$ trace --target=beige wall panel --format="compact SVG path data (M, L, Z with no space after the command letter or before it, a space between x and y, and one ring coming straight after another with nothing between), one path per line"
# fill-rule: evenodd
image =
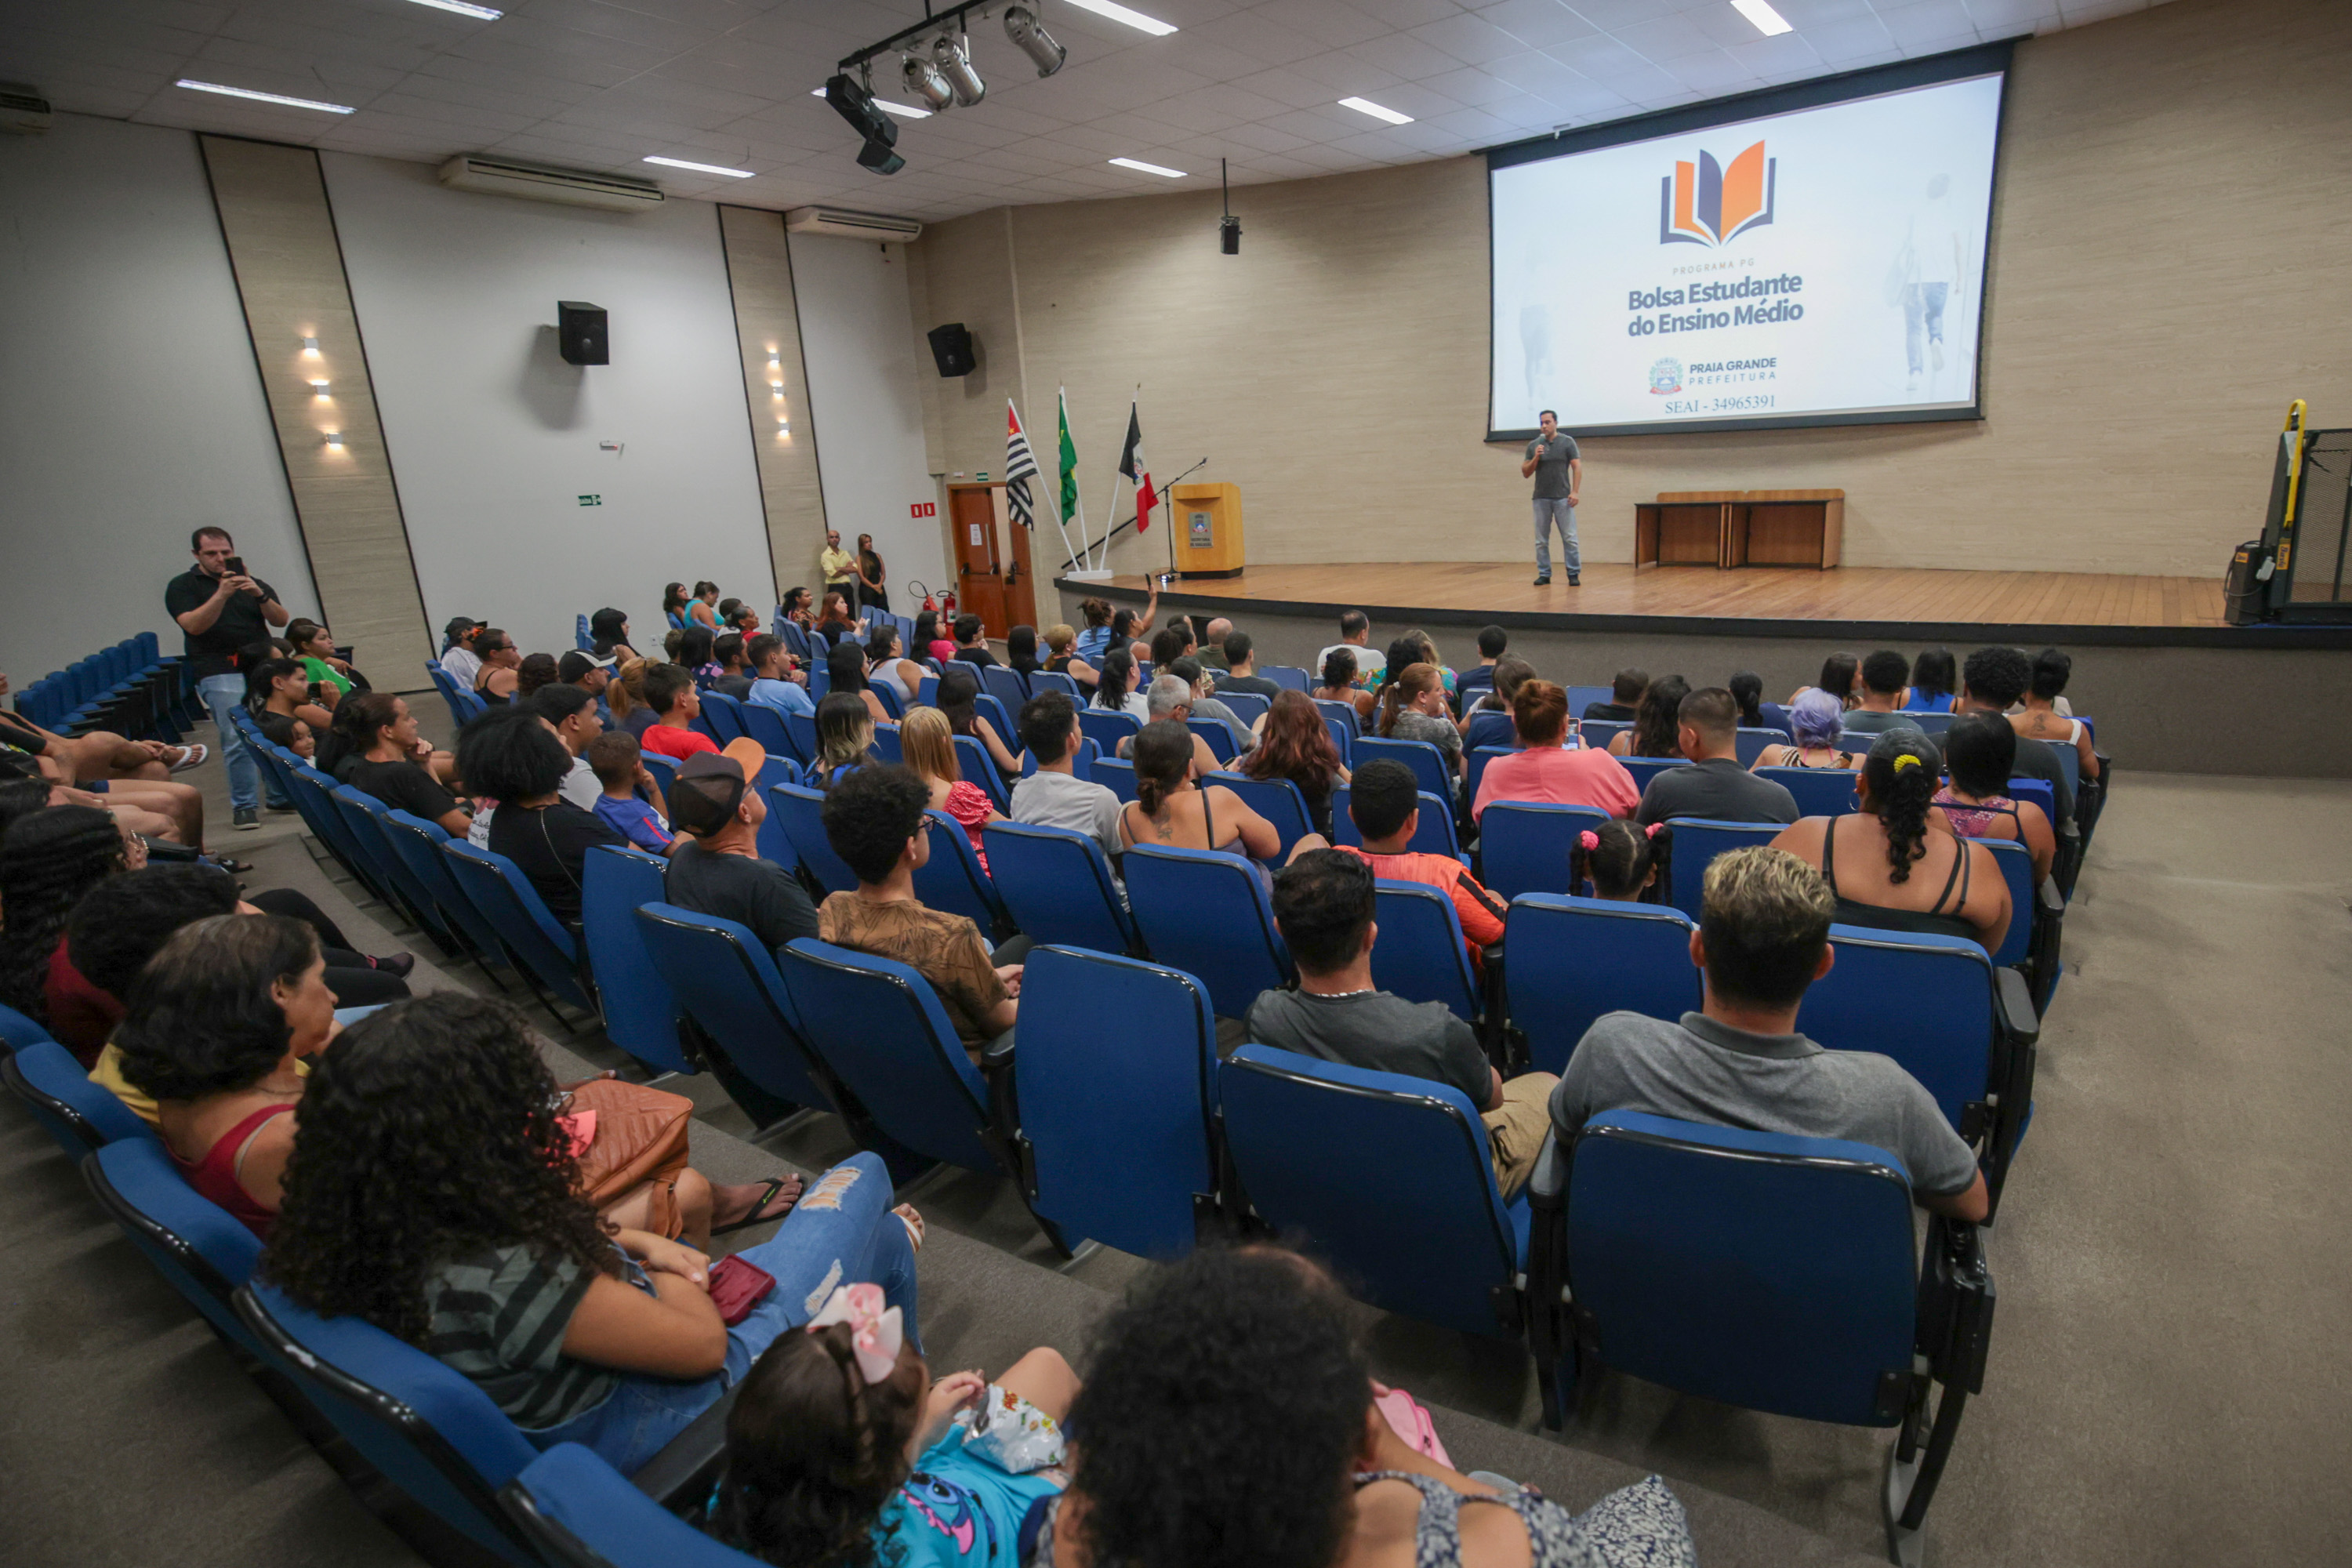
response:
M421 665L439 646L425 623L411 554L332 217L314 150L207 135L199 139L326 623L384 689L422 686ZM323 434L334 429L345 437L341 450L327 446ZM331 383L327 399L314 395L313 378ZM303 353L305 336L318 338L319 355Z
M2352 424L2352 364L2333 302L2352 297L2352 165L2314 154L2352 135L2352 92L2344 89L2352 6L2293 0L2177 0L2154 10L2020 43L2011 80L1997 195L1981 422L1595 439L1588 443L1581 537L1592 559L1630 561L1633 504L1674 489L1843 488L1848 564L2220 574L2230 546L2259 531L2278 425L2289 398L2309 398L2316 426ZM912 249L923 258L932 321L963 319L996 356L977 391L942 393L940 429L949 469L998 467L1003 390L1026 376L1024 414L1049 473L1054 385L1068 384L1088 506L1098 528L1131 393L1141 380L1147 448L1160 481L1206 454L1202 478L1243 486L1255 561L1517 560L1529 554L1527 494L1514 449L1486 446L1487 228L1484 160L1468 158L1237 190L1242 255L1218 254L1212 192L1012 208L934 225ZM1112 564L1134 572L1165 558L1157 537L1120 543Z
M773 592L800 580L802 566L824 548L825 519L787 237L779 213L721 205L719 216L772 558L781 574ZM790 434L779 434L773 382L782 382Z

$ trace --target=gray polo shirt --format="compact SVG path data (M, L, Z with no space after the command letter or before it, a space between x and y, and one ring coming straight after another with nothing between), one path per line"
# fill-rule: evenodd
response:
M1536 459L1539 448L1546 448L1545 454L1537 463L1534 477L1534 500L1566 499L1570 493L1569 464L1580 457L1577 442L1564 433L1556 433L1548 443L1540 437L1528 444L1524 457Z
M1013 788L1011 818L1017 823L1051 826L1083 833L1096 839L1108 856L1117 857L1121 851L1118 829L1119 802L1109 789L1067 773L1041 769L1036 774L1019 780Z
M1946 1120L1933 1097L1894 1059L1877 1053L1824 1049L1802 1035L1753 1035L1690 1011L1677 1023L1617 1011L1596 1020L1574 1050L1549 1105L1554 1128L1565 1142L1593 1117L1618 1109L1751 1131L1851 1141L1885 1150L1903 1161L1915 1193L1954 1196L1970 1187L1977 1174L1976 1158Z
M1646 787L1635 816L1643 826L1675 817L1763 824L1794 824L1800 814L1792 794L1785 785L1753 773L1730 758L1712 758L1685 766L1660 769Z

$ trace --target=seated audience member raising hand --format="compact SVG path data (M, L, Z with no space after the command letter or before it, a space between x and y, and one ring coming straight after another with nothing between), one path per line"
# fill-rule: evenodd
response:
M1939 784L1940 757L1932 742L1917 731L1899 730L1885 733L1874 742L1859 777L1857 812L1835 817L1806 817L1781 832L1772 843L1819 868L1833 899L1838 922L1896 931L1961 936L1975 940L1990 952L2000 948L2012 915L2006 883L1988 849L1955 837L1932 802Z
M1280 833L1224 784L1196 784L1201 771L1194 750L1199 741L1180 721L1164 717L1146 726L1134 740L1132 751L1137 777L1137 799L1120 811L1119 830L1123 848L1140 844L1234 852L1259 862L1271 861L1281 851ZM1318 835L1307 834L1293 847L1292 856L1328 846Z
M1062 1490L1066 1447L1058 1428L1079 1383L1059 1352L1033 1349L992 1382L975 1371L955 1372L937 1379L906 1331L908 1325L872 1285L837 1287L803 1331L783 1333L754 1366L729 1417L726 1469L713 1500L711 1532L767 1564L884 1563L908 1568L1053 1568L1045 1557L1022 1555L1030 1514ZM957 1416L979 1411L971 1443Z
M818 909L820 936L829 943L906 963L929 980L961 1039L977 1062L985 1050L1012 1044L1026 938L1014 938L993 954L969 917L929 910L914 891L913 873L929 860L929 837L924 820L929 793L910 769L892 764L868 764L842 778L827 795L821 812L829 844L858 879L857 889L831 893Z
M465 838L472 823L436 772L443 758L420 739L418 722L403 697L372 691L351 694L338 707L331 731L341 743L341 756L333 772L336 778L393 807L437 824L454 837Z
M1276 878L1273 903L1276 920L1298 971L1298 989L1263 992L1249 1010L1247 1038L1265 1045L1369 1070L1401 1074L1449 1085L1462 1093L1487 1128L1495 1183L1507 1202L1516 1195L1532 1172L1546 1132L1545 1102L1558 1079L1548 1073L1527 1073L1506 1083L1489 1063L1471 1026L1440 1002L1412 1003L1376 988L1370 960L1377 936L1375 868L1365 857L1319 847L1297 858Z
M1682 700L1692 689L1680 675L1667 675L1654 679L1643 693L1631 730L1618 733L1609 743L1608 752L1616 756L1678 758L1682 755L1679 739L1679 711Z
M642 748L680 761L693 754L719 750L715 741L688 726L702 711L694 675L685 667L677 664L649 664L644 671L643 687L646 706L656 718L638 733Z
M710 1298L710 1262L701 1250L644 1230L611 1226L584 1196L573 1129L563 1117L563 1098L514 1008L463 992L446 992L393 1006L352 1026L314 1064L279 1218L260 1273L303 1307L323 1317L354 1315L432 1355L476 1384L540 1447L577 1441L628 1475L748 1374L758 1355L808 1311L802 1302L836 1279L875 1282L911 1326L916 1311L912 1210L892 1211L889 1176L877 1156L861 1152L817 1179L772 1238L740 1254L776 1283L731 1330Z
M1570 891L1579 891L1590 881L1594 898L1609 901L1639 902L1658 884L1663 859L1670 850L1673 828L1664 821L1643 826L1620 819L1581 831L1570 847Z
M982 835L986 823L1003 819L984 788L962 777L948 715L938 708L919 708L908 713L901 731L905 763L927 786L929 808L949 816L961 827L983 870L987 864Z
M1703 1007L1675 1022L1617 1011L1597 1019L1572 1052L1550 1106L1552 1124L1565 1144L1593 1117L1613 1110L1632 1110L1712 1125L1861 1142L1895 1154L1909 1173L1914 1201L1936 1212L1973 1223L1988 1213L1987 1190L1974 1155L1950 1126L1933 1097L1894 1059L1874 1052L1824 1049L1796 1031L1802 994L1835 960L1828 936L1842 902L1814 868L1779 848L1757 845L1719 855L1706 869L1699 929L1690 939L1691 959L1704 973Z
M1473 963L1483 963L1484 950L1504 941L1506 905L1485 889L1454 855L1414 852L1411 847L1421 808L1417 777L1404 763L1385 757L1368 763L1356 773L1350 791L1349 813L1364 841L1361 848L1337 845L1340 852L1367 859L1378 879L1419 882L1446 892L1456 910Z
M1678 704L1677 743L1691 766L1662 770L1648 783L1635 817L1643 824L1680 817L1748 823L1793 823L1800 816L1794 797L1785 785L1758 776L1737 763L1738 703L1729 691L1720 687L1690 691Z
M1612 754L1583 748L1563 749L1568 721L1566 691L1556 683L1530 678L1518 683L1512 698L1513 724L1520 751L1488 763L1473 805L1474 819L1496 801L1589 805L1622 817L1633 814L1642 796L1628 770Z
M2024 844L2032 856L2036 885L2050 874L2057 843L2051 824L2037 803L2013 801L2005 794L2020 738L2000 715L1975 712L1958 717L1944 737L1943 749L1950 783L1936 794L1933 804L1962 837L2011 840Z
M1817 689L1810 689L1799 696L1788 710L1795 743L1767 745L1759 755L1755 768L1788 766L1829 769L1859 769L1863 758L1840 748L1845 710L1833 696Z

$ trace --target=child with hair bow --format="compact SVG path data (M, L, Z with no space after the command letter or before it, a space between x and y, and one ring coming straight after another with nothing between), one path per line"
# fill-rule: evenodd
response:
M902 1313L872 1284L838 1287L803 1331L782 1335L747 1376L728 1423L727 1468L710 1510L713 1534L778 1568L856 1568L884 1561L911 1568L1015 1568L1027 1560L1046 1505L1066 1484L1061 1420L1080 1387L1062 1355L1047 1347L1032 1350L992 1383L978 1371L954 1372L934 1381L923 1355L908 1342Z
M1673 829L1664 822L1643 826L1621 818L1581 832L1570 849L1570 887L1579 889L1589 879L1595 898L1613 901L1640 901L1659 882L1670 851Z

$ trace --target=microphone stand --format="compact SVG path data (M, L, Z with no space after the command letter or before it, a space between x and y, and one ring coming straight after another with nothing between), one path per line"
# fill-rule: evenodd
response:
M1161 491L1163 498L1167 497L1174 486L1206 466L1209 459L1205 457L1169 481L1167 488ZM1113 528L1101 542L1106 553L1110 540L1114 539L1118 531L1134 525L1139 518L1132 516L1128 520ZM1072 555L1066 560L1059 571L1066 571L1077 563L1079 555ZM1175 561L1171 532L1170 537L1171 566L1172 576ZM1170 503L1171 520L1172 518L1172 500Z

